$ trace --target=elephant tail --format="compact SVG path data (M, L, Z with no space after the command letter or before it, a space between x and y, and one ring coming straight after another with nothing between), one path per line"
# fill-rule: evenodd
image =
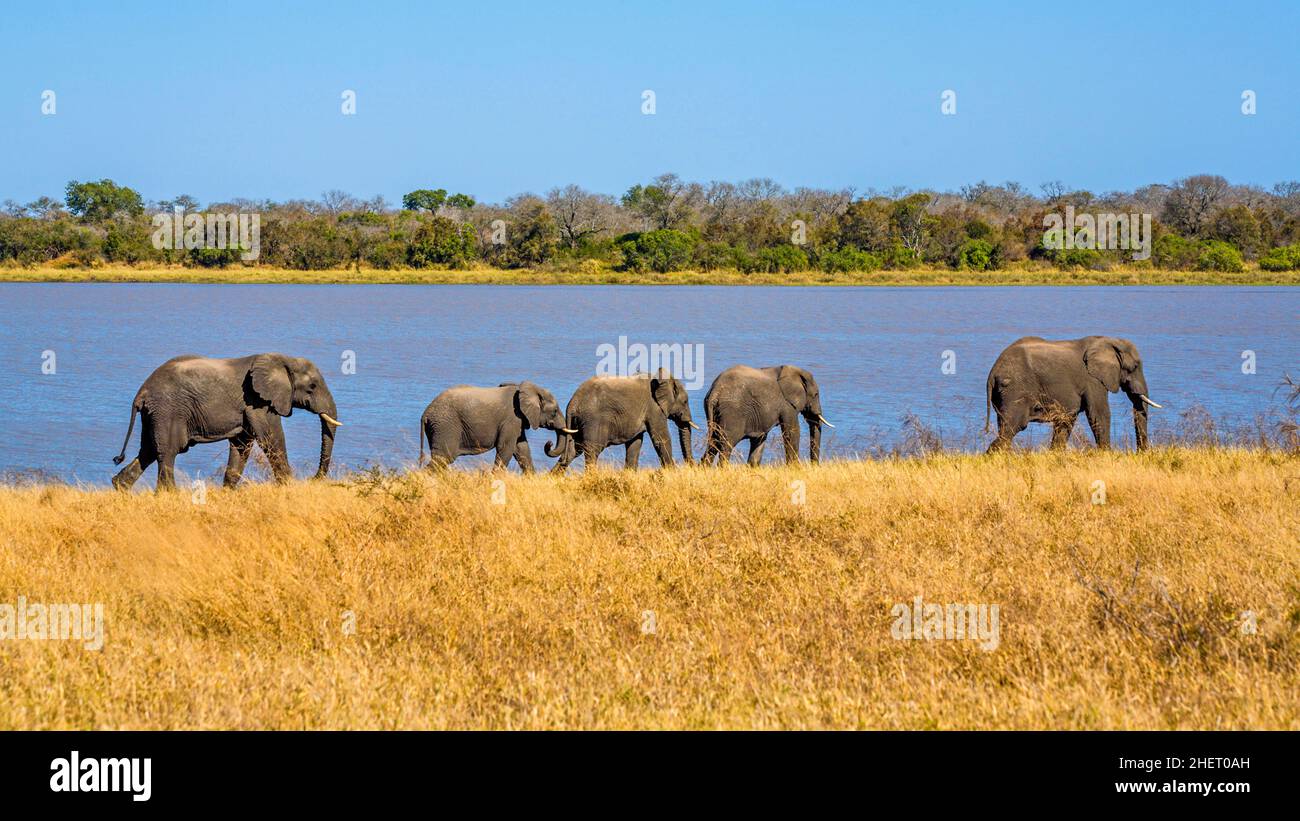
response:
M116 465L120 465L125 459L126 449L130 442L137 414L142 410L143 404L143 390L133 400L128 428L121 451L112 461Z
M417 460L417 468L423 466L424 453L425 417L422 415L420 422L419 429L417 435L417 439L419 443L419 452Z
M986 417L983 432L987 434L990 430L990 417L992 402L992 394L994 382L994 374L991 370L986 382Z

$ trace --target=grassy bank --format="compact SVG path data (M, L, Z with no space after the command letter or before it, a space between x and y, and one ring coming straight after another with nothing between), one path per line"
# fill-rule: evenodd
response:
M841 286L1060 285L1300 285L1300 272L1269 272L1254 268L1235 273L1204 271L1172 271L1150 268L1126 268L1107 271L1019 268L995 271L959 271L946 268L852 272L829 274L818 271L744 274L734 271L651 273L624 272L601 267L575 271L481 268L469 270L410 269L403 270L351 269L308 271L264 267L213 269L180 267L156 268L121 266L81 268L47 267L0 267L0 282L164 282L265 284L427 284L581 285L604 284L635 285L837 285Z
M213 490L197 505L188 492L161 495L54 487L0 489L0 589L8 602L103 602L107 641L97 653L73 641L0 640L0 728L640 727L1099 728L1300 728L1300 461L1272 452L1163 449L1143 455L1083 452L823 464L819 467L613 472L555 478L464 472ZM1000 606L999 646L988 652L971 640L908 641L891 638L892 607L918 596L931 603L986 603ZM1097 481L1105 482L1105 504L1093 504ZM1244 629L1243 611L1253 612L1258 630Z

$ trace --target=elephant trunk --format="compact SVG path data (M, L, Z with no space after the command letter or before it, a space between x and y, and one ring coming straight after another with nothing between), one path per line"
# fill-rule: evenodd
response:
M1148 434L1148 416L1147 401L1144 395L1131 397L1133 408L1134 427L1137 451L1145 451L1149 445Z
M544 452L548 458L553 458L561 456L566 453L570 445L571 435L561 430L556 430L556 436L554 444L547 442L544 446Z
M809 432L809 461L813 463L819 462L822 432L822 421L820 415L816 418L808 418L807 421Z
M337 419L337 408L331 397L320 412L321 436L321 442L319 466L314 478L324 478L327 474L331 464L336 429L340 424Z
M694 464L694 460L692 448L692 429L689 423L678 423L678 429L679 443L682 455L683 462L689 465Z

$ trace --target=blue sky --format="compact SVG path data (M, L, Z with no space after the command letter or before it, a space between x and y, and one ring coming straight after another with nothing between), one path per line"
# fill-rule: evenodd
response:
M0 199L60 195L67 180L110 177L156 199L188 192L199 199L316 197L329 188L396 201L414 187L442 187L490 201L571 182L612 194L667 170L698 181L768 176L788 186L956 188L978 180L1023 182L1034 191L1046 179L1101 192L1206 172L1260 185L1300 177L1300 3L811 3L720 2L586 3L244 3L25 3L8 6L0 20ZM944 89L957 91L957 115L939 113ZM339 112L345 88L357 92L356 116ZM1240 113L1244 89L1257 92L1257 115ZM41 94L55 90L57 114L41 115ZM656 92L656 114L640 113L645 89Z

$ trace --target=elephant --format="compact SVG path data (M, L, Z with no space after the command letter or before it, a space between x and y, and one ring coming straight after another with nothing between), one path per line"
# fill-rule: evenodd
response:
M819 386L811 373L800 367L789 365L760 368L737 365L724 370L714 381L705 398L705 411L708 428L703 464L711 464L716 456L722 465L729 461L733 449L743 438L749 442L748 464L753 467L760 463L767 438L772 428L779 423L783 436L786 463L798 462L799 427L798 416L803 415L809 430L809 461L819 462L822 426L834 427L822 414Z
M128 429L121 453L113 459L114 465L123 463L138 412L143 422L139 454L111 480L115 489L128 490L153 461L158 463L157 489L174 488L174 462L177 454L187 452L191 445L229 440L229 455L223 483L227 487L238 485L253 444L258 444L270 463L275 479L281 483L292 478L281 420L298 408L317 414L321 421L321 450L317 479L328 474L338 422L336 403L319 370L311 361L274 352L235 358L210 358L193 355L178 356L164 363L146 379L133 400Z
M1053 425L1052 449L1064 448L1080 411L1085 414L1098 449L1110 447L1110 412L1108 394L1123 390L1132 402L1137 450L1142 451L1148 447L1148 406L1162 408L1147 396L1148 389L1139 352L1130 340L1105 336L1090 336L1072 340L1048 340L1038 337L1025 337L1014 342L999 355L986 380L986 433L989 429L989 409L996 410L999 431L988 452L1009 448L1013 438L1031 422L1044 422Z
M565 420L552 393L529 381L504 383L494 388L460 385L447 389L434 398L421 416L420 462L426 438L431 452L429 467L436 470L446 467L459 456L480 454L492 448L496 448L495 467L504 470L513 456L524 473L532 473L534 468L526 434L527 429L550 429L558 435L575 432L565 427Z
M637 468L644 435L648 433L652 444L663 466L672 467L674 463L667 422L671 420L677 425L683 462L693 464L691 429L699 430L692 420L687 392L682 382L663 369L653 375L643 373L630 376L595 376L581 384L569 402L566 414L568 432L559 434L554 448L548 443L545 449L547 457L560 457L552 472L563 473L579 455L583 456L586 470L593 470L603 449L616 445L625 445L625 469Z

